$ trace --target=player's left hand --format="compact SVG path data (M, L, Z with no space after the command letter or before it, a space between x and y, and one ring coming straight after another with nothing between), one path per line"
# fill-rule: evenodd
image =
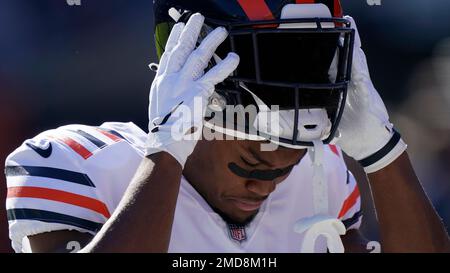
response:
M361 48L361 40L354 19L349 16L345 16L346 19L351 21L351 24L355 31L355 38L351 79L348 90L345 108L338 129L340 135L336 143L349 156L359 161L367 173L378 171L388 165L404 152L406 148L406 144L401 139L399 133L395 131L389 120L389 116L386 108L371 80L365 54Z

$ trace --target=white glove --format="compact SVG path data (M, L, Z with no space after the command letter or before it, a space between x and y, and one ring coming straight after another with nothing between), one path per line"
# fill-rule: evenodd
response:
M220 27L211 32L202 42L199 47L195 49L196 43L204 21L204 17L198 13L191 16L187 23L177 23L173 28L168 39L165 51L161 58L157 73L151 87L149 110L149 132L146 151L146 156L161 151L168 152L184 167L187 157L192 153L201 134L205 112L209 97L213 93L215 85L223 81L237 68L239 61L238 55L231 53L223 60L205 74L204 71L218 46L225 40L228 34L225 28ZM196 134L191 134L191 128L195 130Z
M365 55L361 47L361 41L353 18L349 16L345 16L346 19L351 21L352 28L355 28L355 38L351 79L348 90L345 108L338 129L340 136L336 142L345 153L360 162L366 173L378 171L391 163L406 150L406 145L402 140L398 132L393 129L393 125L389 121L389 117L385 106L383 102L371 81L366 59Z

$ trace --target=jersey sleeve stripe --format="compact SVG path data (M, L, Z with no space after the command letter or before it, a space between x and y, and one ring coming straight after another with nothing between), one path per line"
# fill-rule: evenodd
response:
M336 146L331 144L328 145L330 149L333 153L339 157L340 155L338 150Z
M66 181L91 187L96 187L91 180L86 174L55 168L48 167L28 166L5 166L5 173L7 177L16 176L31 176L44 177Z
M67 215L53 212L49 211L33 209L23 209L18 208L14 209L7 209L7 217L9 221L24 220L33 220L45 222L50 223L58 223L65 224L77 227L94 232L96 232L101 229L102 225L103 224L99 223Z
M123 137L123 136L116 132L112 130L107 130L100 128L96 128L98 131L107 137L116 142L118 142L126 138Z
M88 157L92 156L92 152L87 149L82 145L73 139L69 137L52 137L59 141L67 145L68 146L75 152L85 159L90 158Z
M7 182L7 187L36 187L52 189L57 190L64 191L93 198L98 200L98 196L94 188L86 186L75 184L72 183L50 178L37 177L25 176L18 176L14 177L8 177Z
M344 216L357 202L357 201L360 196L359 188L356 184L355 187L351 194L350 194L344 202L342 207L338 215L338 218L340 218Z
M71 130L71 131L76 133L80 135L88 140L93 144L100 149L106 146L107 144L99 139L88 133L82 130L78 129L79 130Z
M84 196L68 192L58 190L36 187L10 187L8 189L7 198L24 197L32 198L45 199L65 203L70 204L92 210L96 212L101 214L107 218L109 218L110 214L105 204L99 200Z
M347 229L359 221L360 217L362 217L362 211L358 211L350 218L343 220L342 222L346 228Z

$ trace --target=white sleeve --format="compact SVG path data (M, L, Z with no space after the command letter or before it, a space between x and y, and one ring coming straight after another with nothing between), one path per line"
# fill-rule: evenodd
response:
M61 230L73 230L95 234L109 217L110 213L107 206L99 197L95 183L85 171L82 164L83 160L81 151L79 154L73 152L70 147L58 141L54 134L59 134L55 129L39 135L32 139L26 141L7 158L5 164L5 171L8 191L6 205L9 228L9 235L15 252L22 252L22 241L28 236L46 232Z

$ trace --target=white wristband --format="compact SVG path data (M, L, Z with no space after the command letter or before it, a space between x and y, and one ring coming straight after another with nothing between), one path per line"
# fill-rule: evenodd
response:
M382 148L377 152L366 158L358 161L363 167L366 173L372 173L377 171L387 166L400 156L406 149L407 147L406 143L402 140L400 134L394 130L394 133L388 143Z

